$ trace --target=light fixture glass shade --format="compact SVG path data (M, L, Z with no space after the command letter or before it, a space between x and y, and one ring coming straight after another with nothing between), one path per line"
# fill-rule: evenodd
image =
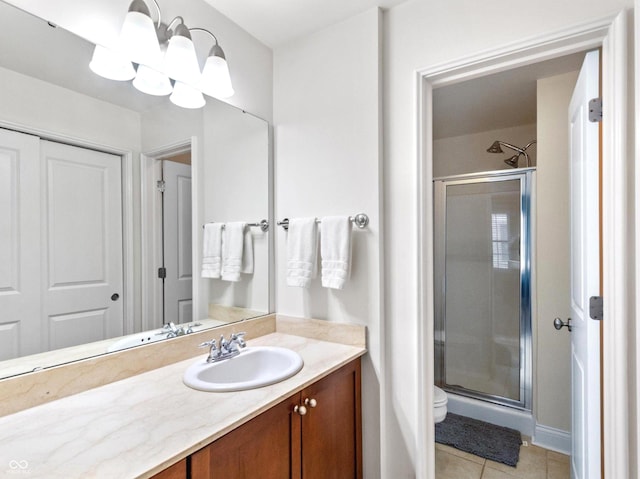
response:
M98 75L111 80L122 81L127 81L132 79L137 74L131 62L116 51L108 49L100 45L96 45L92 58L89 64L91 70Z
M202 74L201 81L199 86L202 92L213 97L223 99L233 96L234 92L231 81L228 65L224 53L217 43L212 48L206 61Z
M119 46L123 54L133 62L138 64L155 65L161 61L161 55L160 48L154 24L147 7L143 0L134 0L131 4L125 19L120 33Z
M173 37L170 38L164 60L164 72L171 78L177 81L192 85L197 85L200 79L200 70L194 46L189 31L185 25L181 24L176 27Z
M144 93L157 96L162 96L170 94L172 92L173 88L168 77L162 73L152 68L145 65L139 65L133 84L135 88Z
M184 108L195 109L203 107L206 103L205 99L200 91L194 87L180 81L176 81L173 90L173 92L170 97L170 101L176 105Z

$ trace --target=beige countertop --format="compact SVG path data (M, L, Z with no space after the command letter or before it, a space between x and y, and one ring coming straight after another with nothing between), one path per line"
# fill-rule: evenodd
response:
M229 393L200 392L185 386L182 381L183 372L198 358L189 359L0 418L0 477L21 477L55 479L90 478L107 478L120 479L149 477L199 449L279 402L365 353L364 348L276 332L247 341L249 346L269 345L286 347L298 352L304 360L304 367L298 374L282 382L258 389Z

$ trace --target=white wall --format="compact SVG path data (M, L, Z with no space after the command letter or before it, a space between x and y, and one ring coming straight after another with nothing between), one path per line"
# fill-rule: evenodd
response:
M569 203L570 199L568 127L568 107L577 77L577 71L539 80L537 86L538 136L538 155L536 209L537 213L536 256L536 299L537 319L534 323L537 352L535 399L538 424L569 432L571 427L570 366L570 335L566 330L556 331L552 324L554 317L560 317L564 322L570 315L570 216Z
M536 124L531 124L452 137L438 139L433 141L433 155L434 159L433 172L433 178L484 171L491 171L511 168L503 162L514 153L510 149L504 148L505 153L501 154L487 153L487 149L494 141L498 140L519 146L524 146L536 138ZM527 151L531 159L531 166L536 166L537 147L533 144ZM526 161L522 156L518 167L526 167Z
M55 134L83 140L97 144L138 152L140 148L140 115L136 112L63 88L53 84L0 67L0 102L2 106L0 113L0 119L35 129L48 131Z
M278 48L274 51L274 115L276 167L276 183L275 214L277 219L312 216L368 214L370 222L366 229L353 231L352 276L342 291L321 288L319 277L308 290L286 286L286 233L279 227L276 231L277 311L283 314L367 325L369 354L364 358L362 394L363 402L364 478L373 479L380 476L380 404L382 375L384 370L381 325L381 256L380 125L379 40L380 12L374 9L311 35Z
M394 430L387 428L383 452L386 464L383 476L397 478L414 477L416 460L429 454L424 444L417 444L417 426L424 406L416 402L418 392L415 383L418 356L417 341L406 341L417 336L418 309L417 268L417 190L416 70L458 59L597 18L633 6L631 0L612 0L605 2L597 0L570 0L563 2L548 0L533 2L455 0L438 4L416 0L411 0L391 9L384 15L384 158L385 264L385 317L391 319L386 323L387 393L391 397L386 413L388 422L396 421L400 426ZM496 28L495 18L500 18L500 27Z

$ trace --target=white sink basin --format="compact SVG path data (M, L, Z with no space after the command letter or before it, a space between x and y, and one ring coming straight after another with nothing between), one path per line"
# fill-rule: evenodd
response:
M166 338L166 334L155 334L157 333L161 333L161 329L156 331L140 333L124 337L116 341L107 348L107 352L114 352L145 344L153 343L162 340Z
M242 349L239 355L229 359L211 363L206 363L206 358L202 358L187 369L183 377L183 382L189 387L203 391L212 392L220 392L237 391L257 388L282 381L298 373L303 368L303 361L299 354L287 348L262 346L263 347L249 347Z

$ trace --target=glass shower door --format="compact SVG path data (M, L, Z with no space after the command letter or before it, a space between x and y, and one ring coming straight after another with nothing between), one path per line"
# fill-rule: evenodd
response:
M438 290L436 298L436 382L446 390L503 404L524 408L529 407L530 362L528 356L530 348L529 251L529 179L527 174L502 173L483 177L436 180L436 269Z

